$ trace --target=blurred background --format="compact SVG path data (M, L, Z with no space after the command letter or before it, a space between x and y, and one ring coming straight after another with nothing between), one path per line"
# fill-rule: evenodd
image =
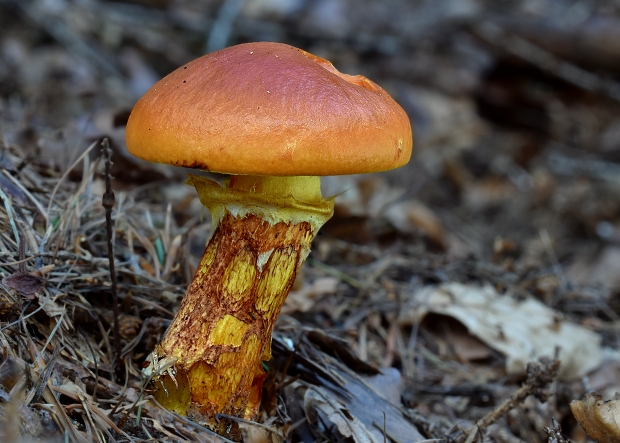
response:
M386 88L410 115L415 136L415 152L409 167L383 175L327 180L328 192L349 189L339 200L339 212L326 231L360 244L372 241L392 241L394 230L409 237L406 245L419 251L443 252L451 260L472 256L500 263L522 273L560 263L566 279L580 284L620 285L620 23L620 2L612 0L527 0L513 1L455 0L420 1L408 0L239 0L213 1L165 0L0 0L0 111L3 141L29 147L30 154L61 170L73 162L90 141L107 134L123 159L117 158L117 181L139 186L158 180L183 181L185 170L141 164L124 153L124 125L134 103L154 82L189 60L222 47L250 41L277 41L297 46L329 60L342 72L367 76ZM368 219L379 217L387 226L368 229Z
M189 264L183 276L167 274L179 286L188 282L209 234L194 190L183 184L188 170L138 161L125 151L124 128L133 105L156 81L189 60L223 47L251 41L275 41L291 44L331 61L342 73L365 75L385 88L408 113L414 130L414 153L409 166L383 174L325 178L324 185L329 195L345 191L337 200L336 214L320 233L306 271L308 281L326 283L292 299L284 310L305 325L334 328L362 360L408 372L393 325L400 308L399 290L410 292L426 284L483 282L518 299L532 294L547 306L598 333L604 346L617 349L620 312L620 0L171 0L0 0L0 128L3 146L19 146L28 160L54 171L65 171L94 140L109 136L114 152L114 189L147 199L157 226L170 213L174 222L170 229L187 240ZM447 386L467 378L466 370L443 366L441 374L416 378L415 393L422 395L430 382ZM506 380L494 353L482 352L488 367L479 367L481 380ZM451 420L476 410L443 405L441 411ZM543 422L532 420L538 431L515 433L528 441L541 440ZM588 384L564 392L563 406L586 390ZM602 385L616 387L620 366L615 365ZM420 407L420 398L403 394L405 404ZM79 183L83 174L78 165L69 177ZM433 341L424 334L411 348ZM402 332L413 336L411 324L402 323ZM148 260L139 259L141 270L149 272ZM455 356L461 364L478 357ZM435 342L431 350L442 356L442 347ZM480 408L491 406L478 398Z

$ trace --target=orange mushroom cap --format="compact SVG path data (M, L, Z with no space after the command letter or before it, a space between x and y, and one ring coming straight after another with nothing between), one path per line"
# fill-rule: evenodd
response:
M136 104L128 121L126 138L129 151L135 156L151 161L231 174L288 176L293 175L337 175L382 171L402 166L409 161L412 147L411 125L405 111L378 85L362 76L352 76L340 73L328 61L286 44L262 42L237 45L201 57L179 68L158 82Z

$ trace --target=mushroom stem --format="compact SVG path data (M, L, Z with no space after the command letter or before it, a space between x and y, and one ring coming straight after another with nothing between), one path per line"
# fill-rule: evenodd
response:
M188 182L196 187L202 203L212 211L215 230L202 258L199 267L168 332L151 357L153 373L166 362L174 369L155 381L155 398L166 407L214 426L217 413L255 419L260 400L260 393L265 374L260 361L271 359L271 335L275 321L302 264L309 252L311 241L320 227L333 214L333 201L321 198L319 177L277 177L233 176L225 188L207 179L191 176Z

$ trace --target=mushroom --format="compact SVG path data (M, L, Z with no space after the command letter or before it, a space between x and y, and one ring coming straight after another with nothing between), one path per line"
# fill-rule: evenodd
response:
M158 376L153 386L156 398L163 406L223 431L222 425L216 426L217 413L253 419L257 414L265 372L261 362L271 358L271 335L277 317L300 268L310 250L311 240L333 213L333 200L321 197L320 176L376 172L399 167L409 162L412 146L411 126L405 111L379 86L361 75L351 76L338 72L329 61L288 45L276 43L247 43L211 53L186 64L159 81L136 104L128 121L126 138L129 151L141 159L232 175L223 186L204 177L190 176L188 183L196 187L201 203L211 210L214 230L198 268L169 330L151 355L146 373Z

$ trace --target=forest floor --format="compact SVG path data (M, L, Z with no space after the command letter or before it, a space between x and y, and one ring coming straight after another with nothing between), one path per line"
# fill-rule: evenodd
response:
M577 443L590 441L568 406L593 391L610 400L620 388L620 42L620 4L616 1L528 1L272 0L131 0L0 0L0 441L219 441L208 429L161 408L150 395L142 371L145 359L166 331L196 268L212 228L193 188L184 184L188 169L145 163L127 154L123 131L133 104L153 83L185 62L221 47L251 41L280 41L329 59L342 72L367 76L385 88L408 112L414 131L414 154L408 166L382 174L323 178L326 193L337 196L335 216L322 229L278 320L258 423L239 422L246 442L384 441L543 442L559 431ZM112 154L113 238L119 308L117 317L112 295L103 196L106 190L101 140L108 139ZM118 343L112 331L116 316L120 325Z

